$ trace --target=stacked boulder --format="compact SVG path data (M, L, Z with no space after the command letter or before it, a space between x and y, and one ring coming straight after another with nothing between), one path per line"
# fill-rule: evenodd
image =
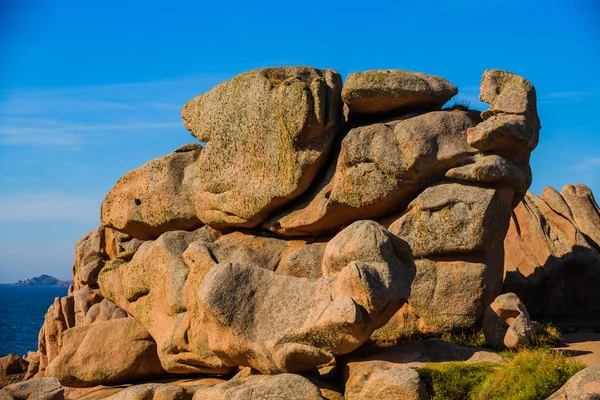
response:
M506 292L514 292L520 297L533 315L593 314L600 311L600 223L600 210L589 188L580 184L565 186L560 193L551 187L546 187L540 197L528 192L523 200L514 210L505 242L505 275L504 284Z
M28 357L29 364L28 377L57 377L62 384L72 386L91 386L99 384L111 384L159 375L164 373L158 361L155 341L141 325L113 302L102 295L98 283L98 275L109 259L121 257L132 251L131 247L137 240L106 228L100 227L81 238L76 244L73 271L74 286L70 287L68 297L57 298L46 314L44 323L40 331L38 342L38 352Z
M370 339L396 339L414 334L467 329L482 321L484 311L501 292L503 283L503 244L514 206L520 203L530 183L529 154L537 145L539 128L534 87L521 77L504 71L487 70L482 77L481 99L491 105L487 112L441 108L458 90L441 77L398 70L368 71L349 75L344 85L338 72L304 67L263 68L244 73L191 100L182 109L182 120L191 134L205 144L187 144L124 175L106 197L101 208L102 225L77 244L73 290L51 307L40 335L39 376L54 376L70 387L120 382L157 375L205 374L226 375L247 367L264 374L305 373L355 350ZM228 391L249 390L265 377L249 377L218 388ZM119 348L123 354L90 354L92 346ZM280 381L303 387L311 383L283 374ZM421 398L424 391L409 371L402 378L414 383ZM372 376L388 379L393 370ZM148 397L158 388L147 386Z

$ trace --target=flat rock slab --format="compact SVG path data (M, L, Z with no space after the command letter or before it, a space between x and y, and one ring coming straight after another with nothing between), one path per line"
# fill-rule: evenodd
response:
M441 77L401 70L374 70L362 72L353 73L348 76L343 88L342 98L352 112L371 114L384 113L397 109L413 107L439 108L458 92L455 86Z

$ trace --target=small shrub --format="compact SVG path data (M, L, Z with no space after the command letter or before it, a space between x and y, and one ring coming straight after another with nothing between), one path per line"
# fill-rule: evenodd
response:
M449 102L447 106L443 108L443 110L448 111L471 111L470 104L471 106L471 102L465 99L457 98L455 97Z
M440 339L445 341L468 347L487 347L487 343L484 335L482 331L467 331L458 333L450 332L446 332L441 335Z
M556 346L562 343L561 335L559 330L551 324L547 324L543 325L543 332L538 334L533 340L529 347L536 348L547 348Z

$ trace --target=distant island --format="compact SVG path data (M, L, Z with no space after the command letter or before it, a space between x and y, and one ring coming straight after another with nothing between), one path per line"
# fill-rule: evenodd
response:
M71 280L68 281L64 280L60 280L54 277L47 275L40 275L40 276L29 279L23 281L21 280L14 284L16 286L70 286L74 282Z

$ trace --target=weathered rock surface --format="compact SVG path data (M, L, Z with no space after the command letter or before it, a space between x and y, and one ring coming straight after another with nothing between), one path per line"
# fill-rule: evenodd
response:
M106 230L108 229L101 226L85 235L76 243L73 270L74 285L76 289L83 287L97 288L97 278L100 271L109 257L106 251Z
M302 197L298 205L280 213L266 223L267 228L282 235L291 236L317 236L326 232L336 231L340 227L359 219L370 219L380 217L408 204L412 198L434 181L442 179L448 170L468 163L472 154L467 146L465 131L480 121L476 113L439 111L395 119L390 121L353 128L344 138L335 167L331 166L321 182Z
M145 377L155 377L164 372L158 359L155 342L142 326L132 318L124 318L81 327L70 328L62 334L62 346L57 356L50 362L45 371L45 377L55 377L63 384L69 386L92 386L100 384L111 384L135 381Z
M20 382L24 378L28 368L29 362L25 359L15 354L10 354L0 359L0 389L5 386L15 383Z
M561 194L571 211L573 217L572 220L579 230L592 242L600 246L600 209L597 204L590 189L586 185L577 184L573 185L567 185L563 187Z
M372 338L377 341L392 341L422 333L439 333L451 330L467 329L475 325L483 316L486 307L502 289L502 249L494 249L484 257L468 255L461 257L451 256L417 259L415 263L417 271L411 287L411 298L388 322L385 326L375 332Z
M373 70L362 72L352 73L346 79L342 92L342 98L352 112L368 114L378 114L404 108L412 108L439 109L452 97L457 94L458 90L454 85L441 77L401 70Z
M529 344L535 336L535 329L525 305L521 301L515 293L507 293L497 297L491 305L486 309L483 320L483 331L487 342L494 347L500 347L505 346L512 349Z
M270 212L300 195L306 190L325 161L339 126L341 113L341 78L337 72L306 67L281 67L254 70L240 75L191 100L182 108L182 116L185 126L200 140L206 143L198 161L200 173L194 187L194 207L200 220L214 227L254 227L263 221Z
M198 306L197 291L204 276L216 264L207 246L219 236L209 227L204 227L192 232L182 231L167 232L154 241L149 241L142 244L130 262L115 260L109 263L100 276L100 284L103 295L114 302L140 322L156 341L161 364L166 371L174 373L226 373L231 370L208 348L205 330L202 323L204 310Z
M64 389L56 378L37 378L10 385L0 390L0 400L23 400L27 399L36 400L64 400Z
M193 388L187 388L182 386L154 383L148 383L146 384L134 385L107 398L107 400L178 400L192 400L194 392Z
M250 366L264 373L291 372L304 372L328 361L335 355L348 353L358 347L403 304L408 294L414 268L406 246L373 221L358 221L338 234L326 248L323 264L324 277L312 282L305 279L279 275L262 268L237 264L218 264L208 273L202 282L199 296L208 316L205 322L211 349L228 365L241 365Z
M362 365L357 368L353 375L346 383L345 398L348 400L391 400L395 399L418 400L425 400L429 399L424 384L415 370L404 366L397 366L390 364L376 364L372 363Z
M201 146L197 145L155 159L123 176L105 198L101 208L101 220L103 225L142 240L148 240L156 238L162 233L173 230L187 230L200 227L202 223L195 213L192 199L198 173L197 161L202 151Z
M529 193L514 210L504 245L505 251L505 273L504 284L506 292L513 292L519 296L532 314L537 315L589 312L600 310L600 292L596 289L600 284L600 255L598 251L599 246L580 230L574 215L582 210L584 215L590 215L581 222L589 234L592 225L585 225L585 221L594 221L591 194L575 198L583 200L583 205L571 208L566 198L573 204L581 204L567 194L564 197L552 188L545 188L542 198ZM573 192L572 186L568 185L563 192ZM586 193L585 188L579 187L580 193Z
M196 400L234 400L257 399L278 399L301 400L321 400L323 399L318 388L307 379L299 375L289 374L282 374L273 376L256 375L243 379L233 379L225 383L208 388L199 388L192 399Z
M536 94L535 89L532 84L525 79L515 74L505 71L492 69L484 72L480 89L480 100L490 104L490 108L485 111L483 118L486 119L490 116L502 114L523 115L537 119L537 113Z
M424 191L408 206L407 211L402 217L389 226L390 231L410 243L414 257L422 257L440 254L488 251L497 246L500 233L507 231L512 207L513 191L507 190L489 189L452 183L433 186Z
M600 399L600 364L596 364L581 371L570 378L564 386L548 398L548 400L596 400Z

